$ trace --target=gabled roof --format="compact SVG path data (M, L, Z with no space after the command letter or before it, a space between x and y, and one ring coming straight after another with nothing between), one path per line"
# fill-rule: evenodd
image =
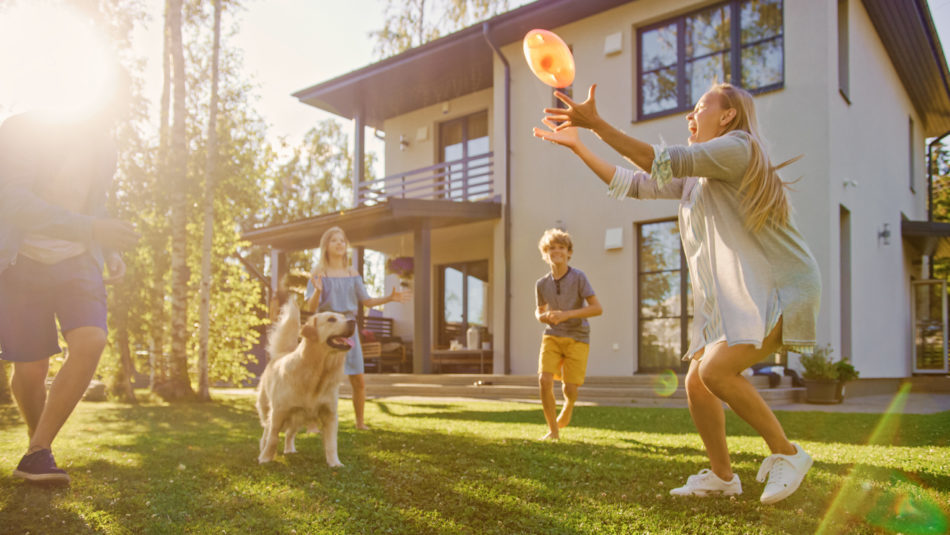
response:
M383 120L492 86L493 53L486 40L485 31L498 46L518 41L532 28L555 28L636 0L540 0L408 51L297 92L292 95L305 103L349 119L361 116L367 126L382 128ZM950 131L950 73L926 1L862 0L906 90L923 121L924 135L931 137ZM508 57L508 62L521 61L521 57Z
M482 31L486 24L492 41L499 46L520 40L533 28L554 28L627 3L632 0L539 0L405 52L292 94L302 102L350 119L360 115L367 126L381 128L384 120L417 109L491 87L493 75L493 52ZM518 56L508 61L521 61Z

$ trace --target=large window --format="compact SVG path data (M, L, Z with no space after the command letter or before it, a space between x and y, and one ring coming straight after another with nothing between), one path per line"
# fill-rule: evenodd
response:
M765 91L782 87L784 81L783 0L732 0L638 30L639 55L638 60L638 117L642 119L690 109L713 82L731 82L753 92Z
M688 348L688 337L692 316L692 302L688 271L680 243L677 221L665 221L638 225L638 306L639 372L654 372L666 370L685 371L687 367L680 359Z
M438 267L440 299L439 331L438 335L439 345L448 347L453 339L465 343L465 337L468 327L475 326L483 329L487 328L488 318L488 260L475 261L443 265Z

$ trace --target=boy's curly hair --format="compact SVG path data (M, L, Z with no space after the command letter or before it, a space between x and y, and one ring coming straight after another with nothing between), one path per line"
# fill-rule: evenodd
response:
M556 243L565 246L570 254L572 251L573 247L570 235L566 232L557 228L546 229L539 242L538 246L542 255L545 255L552 245Z

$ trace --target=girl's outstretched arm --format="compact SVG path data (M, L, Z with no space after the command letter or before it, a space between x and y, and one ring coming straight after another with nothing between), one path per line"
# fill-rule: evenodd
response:
M568 128L558 129L547 117L542 120L548 130L535 127L532 132L534 136L542 139L571 149L605 184L609 185L614 175L615 167L591 151L585 144L580 141L576 128Z
M577 103L565 94L558 91L554 92L555 97L562 101L569 108L544 108L544 113L548 114L546 119L561 122L555 130L561 130L572 127L587 128L609 145L617 152L645 171L650 172L655 154L651 145L627 135L605 121L597 112L595 99L596 83L590 87L587 100L582 103Z

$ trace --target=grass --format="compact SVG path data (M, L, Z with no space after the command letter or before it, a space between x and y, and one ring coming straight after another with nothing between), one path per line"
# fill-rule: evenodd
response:
M326 467L319 435L300 434L296 453L264 466L255 463L260 429L251 396L218 394L213 404L145 404L81 403L57 440L54 453L73 479L71 488L45 488L24 484L10 475L25 447L25 429L14 406L0 406L0 533L134 534L223 533L534 533L557 534L618 533L945 533L950 501L950 414L890 416L815 412L777 413L787 433L811 452L816 461L801 490L778 505L764 506L757 500L763 486L753 478L766 451L763 441L734 414L728 413L729 447L746 493L736 499L672 498L667 492L706 465L702 445L686 410L581 406L559 444L536 441L546 431L539 405L495 402L369 401L366 414L373 431L354 431L350 402L341 401L340 470Z

